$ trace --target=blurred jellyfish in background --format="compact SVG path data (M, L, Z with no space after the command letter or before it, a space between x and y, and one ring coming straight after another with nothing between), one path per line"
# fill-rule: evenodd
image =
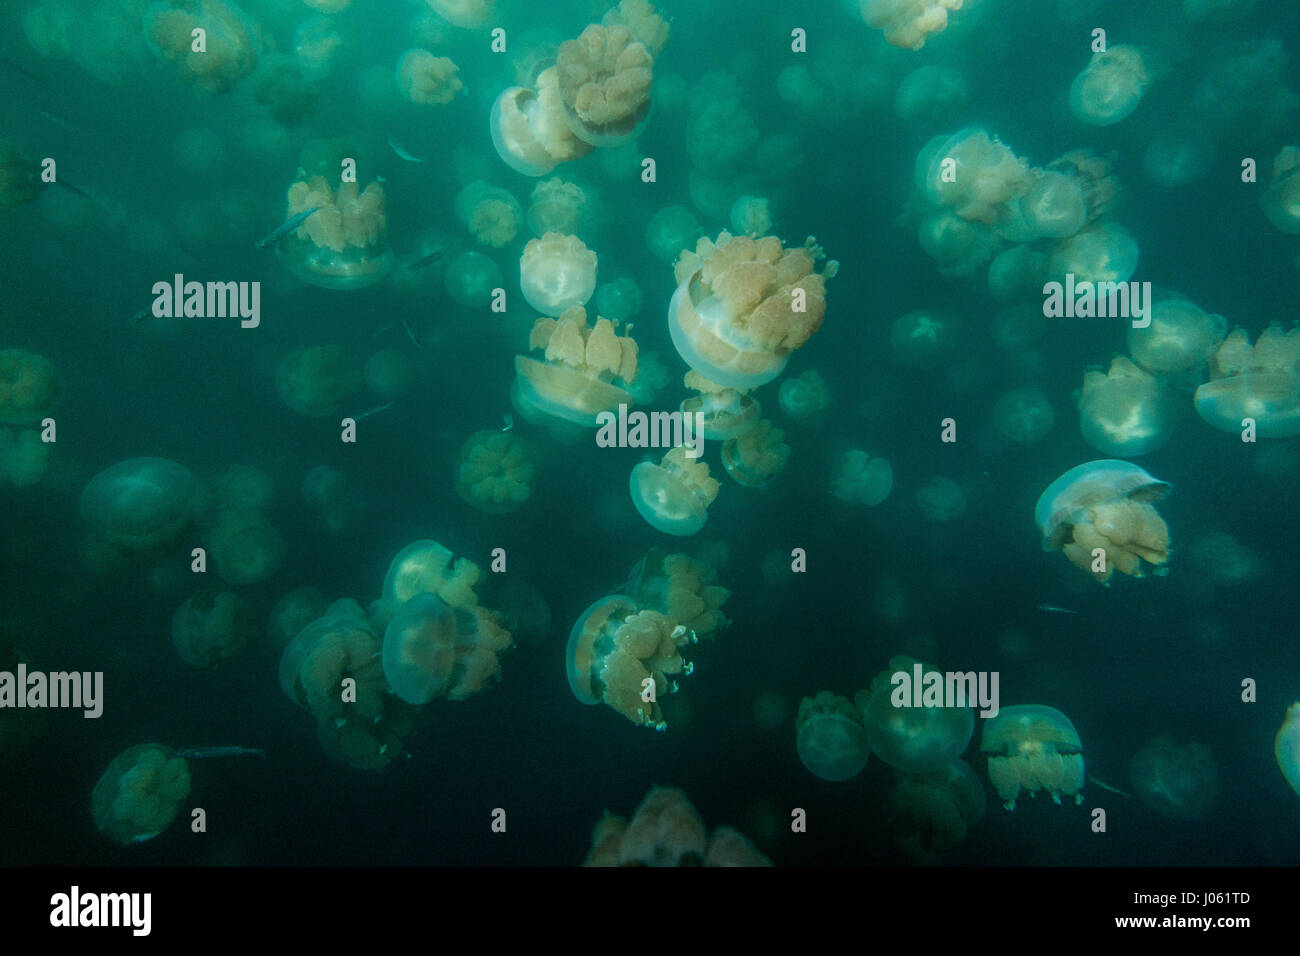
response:
M619 146L634 138L640 131L649 113L653 66L652 53L624 26L590 24L577 39L564 41L557 54L556 71L564 117L570 130L578 139L598 147Z
M318 99L318 93L314 82L305 77L297 60L286 54L274 54L263 59L251 83L254 101L264 107L274 121L286 128L292 128L306 122L314 114Z
M874 617L888 625L900 625L910 616L911 600L904 581L896 574L888 572L879 579L873 591L871 601L871 610Z
M952 213L944 212L929 216L922 221L918 230L918 240L923 250L935 260L938 271L945 276L972 276L988 265L997 250L998 240L993 231L986 224L966 220Z
M635 381L623 383L625 390L630 394L637 405L651 405L662 390L672 382L674 375L660 352L638 352L637 371Z
M594 867L770 866L771 862L740 832L728 826L718 827L710 837L703 821L684 793L676 788L656 787L649 792L630 820L606 813L593 829L590 849L583 865ZM624 6L636 0L624 0Z
M330 18L323 16L309 18L300 22L294 31L293 48L299 69L308 80L319 81L327 75L342 45L342 38Z
M987 279L990 294L1000 302L1008 304L1022 302L1040 294L1048 273L1048 259L1047 254L1026 244L1014 246L998 254L989 265ZM1021 310L1002 310L998 315L1013 314ZM999 336L995 318L994 336L996 341ZM1041 314L1041 307L1036 310Z
M1221 585L1236 585L1249 582L1261 576L1264 571L1264 563L1256 552L1242 544L1228 532L1212 531L1203 534L1193 540L1187 550L1188 562L1204 575L1204 580Z
M351 5L352 0L304 0L307 6L325 13L339 13Z
M520 259L520 282L524 297L530 306L546 316L557 317L570 308L583 306L590 300L596 288L597 258L576 236L547 233L542 238L529 240Z
M156 58L175 67L182 80L204 93L212 95L226 92L256 68L261 48L261 28L239 6L227 0L159 0L145 11L143 28L146 42ZM196 28L204 31L204 48L196 50L193 32Z
M405 702L418 706L445 695L449 700L458 701L480 692L500 676L499 655L513 646L512 635L501 627L493 613L477 606L452 608L433 594L419 594L396 609L384 635L382 655L384 676L393 692Z
M1109 372L1087 371L1078 402L1081 433L1088 444L1104 454L1131 457L1146 454L1162 446L1168 439L1172 423L1172 411L1168 397L1157 380L1124 357L1120 356L1113 359Z
M444 105L453 101L458 93L462 92L464 85L459 76L459 68L450 58L436 56L425 49L413 48L403 53L396 64L396 81L398 89L407 100L417 105Z
M678 205L671 205L661 209L652 216L646 226L645 239L647 246L657 260L667 263L673 263L683 250L694 246L701 232L696 215L688 208Z
M52 363L42 355L20 349L0 350L0 423L12 425L36 425L55 408L64 393L62 383Z
M1131 326L1127 333L1128 348L1134 363L1154 375L1175 376L1198 373L1222 342L1227 332L1227 320L1222 316L1207 313L1190 301L1176 297L1158 300L1151 307L1149 324L1144 327Z
M1072 83L1069 94L1070 107L1076 118L1086 124L1094 126L1110 126L1122 121L1136 109L1151 81L1147 59L1137 48L1127 45L1117 45L1103 52L1095 53L1089 63Z
M212 667L239 654L252 639L255 628L249 605L236 594L204 592L188 598L172 617L171 636L173 647L184 662L196 667Z
M536 456L529 444L513 432L486 430L472 434L462 446L456 465L456 489L461 498L479 510L492 514L505 514L516 510L529 499L536 466Z
M289 591L279 599L272 609L267 624L267 646L279 656L288 644L305 626L323 615L329 605L318 588L305 586Z
M651 461L642 462L633 468L629 480L629 488L633 502L641 516L653 527L666 534L685 536L697 533L707 522L707 510L720 491L720 483L710 476L708 466L704 461L687 459L685 447L677 446L669 450L658 465Z
M112 841L121 845L143 842L158 836L172 823L190 793L191 781L187 762L170 747L155 743L130 747L116 756L95 785L91 798L93 814L97 829Z
M887 809L895 834L893 842L908 862L923 865L937 864L941 854L954 848L963 840L970 826L984 816L987 804L983 786L974 771L963 760L955 760L938 769L922 774L905 773L899 775L889 794Z
M943 122L960 110L967 102L969 92L967 79L962 72L950 66L942 65L928 65L913 69L900 83L895 95L893 107L896 115L903 121L928 125Z
M1072 563L1106 585L1114 570L1133 577L1144 577L1143 562L1156 566L1158 574L1170 555L1169 529L1151 503L1164 497L1172 486L1155 478L1136 465L1121 460L1098 460L1073 467L1051 484L1036 501L1035 520L1043 536L1043 550L1062 550Z
M354 491L343 471L333 466L319 465L307 472L302 483L301 492L304 503L319 514L324 527L331 534L341 534L351 526L361 509L361 502L354 498Z
M1174 820L1189 821L1203 819L1210 810L1218 794L1218 769L1208 746L1197 742L1179 743L1169 736L1161 734L1155 737L1132 758L1129 770L1135 793L1146 806L1160 815Z
M366 386L380 398L386 400L393 400L408 390L414 379L415 371L411 359L404 353L389 348L375 353L367 360L363 369L363 376Z
M1040 440L1051 431L1055 418L1054 412L1045 395L1037 388L1028 387L1011 391L1001 396L995 404L993 410L994 426L1003 437L1013 442L1032 442Z
M1071 721L1059 711L1043 705L1019 705L1002 708L998 716L985 720L979 750L988 756L988 770L990 780L1008 810L1014 810L1015 803L1022 791L1034 796L1043 789L1059 804L1062 796L1074 796L1077 804L1082 803L1085 772L1081 741Z
M1183 187L1204 179L1214 167L1216 146L1199 125L1188 123L1176 123L1155 134L1147 146L1143 159L1143 168L1148 178L1159 186L1171 189Z
M540 238L549 232L565 235L576 235L585 230L589 203L587 195L581 187L574 183L563 181L557 177L539 182L532 190L526 216L528 226L533 235ZM671 255L676 256L676 248Z
M620 591L632 599L639 608L653 610L688 628L700 640L712 638L729 623L721 609L732 592L716 583L716 567L704 559L694 559L683 553L668 553L654 546L634 568Z
M958 322L954 316L928 310L917 310L899 318L891 325L890 340L895 358L905 366L921 368L934 368L948 359L956 349Z
M802 248L784 250L776 237L735 237L723 231L716 242L701 237L694 251L683 251L674 268L678 287L669 306L669 329L676 349L689 366L710 380L734 388L752 388L775 379L784 369L791 352L805 343L820 328L825 312L825 281L837 274L839 262L831 260L820 275L812 270L825 253L810 237Z
M195 480L190 470L175 462L161 458L136 458L117 463L94 476L83 490L80 501L80 513L92 533L118 549L130 552L146 551L171 543L189 526L194 516L195 496Z
M942 32L948 26L949 12L961 9L963 0L858 0L862 17L869 26L882 32L887 42L894 46L912 50L921 50L930 35Z
M613 595L601 598L584 611L572 628L566 650L566 671L571 692L586 705L607 704L635 724L661 731L668 729L658 699L677 690L676 674L690 675L692 666L682 658L682 651L691 640L691 630L656 610L640 610L628 595Z
M597 415L634 402L625 386L637 379L638 344L628 335L618 336L611 321L599 316L590 328L587 324L587 312L579 305L565 311L558 319L543 317L537 319L530 334L529 348L545 350L542 361L522 354L515 357L516 378L512 396L518 404L534 413L589 427L597 426Z
M1283 776L1294 791L1300 796L1300 701L1289 706L1283 723L1275 736L1275 757Z
M765 197L750 195L742 195L732 204L729 217L730 227L734 234L755 237L770 233L774 226L770 200Z
M957 758L965 749L973 733L975 713L971 707L928 703L922 706L913 706L912 687L895 676L902 674L911 682L919 672L923 680L932 680L931 674L937 675L942 689L944 677L942 673L907 656L899 655L890 659L888 668L873 679L869 688L858 692L854 702L862 712L872 751L887 764L903 771L921 773L938 770Z
M34 199L40 190L40 166L24 156L8 141L0 139L0 211L12 209Z
M783 411L792 418L801 420L811 418L830 406L831 402L830 390L824 378L814 369L808 369L799 376L787 379L782 382L778 394L778 401Z
M29 487L38 483L45 474L48 461L49 445L42 441L38 431L0 428L0 485L7 483L17 487Z
M597 313L617 323L627 323L639 313L642 303L642 292L633 279L626 277L621 277L610 282L599 285L596 292Z
M480 252L469 250L461 253L449 263L444 274L444 286L449 296L459 304L468 308L481 308L489 303L495 289L503 287L504 275L495 261Z
M756 426L760 420L761 408L756 399L746 392L718 385L693 370L689 370L684 377L685 387L698 391L699 395L683 400L679 410L686 415L702 414L702 433L704 438L725 441L743 434Z
M512 242L518 234L523 224L523 210L515 197L507 190L492 186L479 179L462 189L455 198L454 207L457 216L477 241L492 248L499 248Z
M488 26L492 21L497 0L426 0L435 13L450 25L466 29L478 29Z
M879 505L887 498L892 488L893 480L892 467L888 461L879 457L872 458L864 450L852 449L844 454L832 473L831 480L831 491L835 498L852 505L867 506Z
M279 364L276 371L276 390L283 403L299 415L310 417L326 417L338 414L342 409L343 403L360 392L363 376L357 365L354 355L337 345L294 348Z
M857 776L865 768L871 752L866 729L863 724L861 714L851 701L826 690L811 698L803 698L796 720L796 746L801 762L815 776L830 782L841 782Z
M250 585L264 581L278 572L283 563L287 549L287 544L282 534L270 524L264 514L223 511L217 515L214 527L208 536L212 558L221 577L232 585Z
M948 521L959 517L965 512L967 504L967 495L961 485L949 478L936 476L916 491L916 498L922 513L928 518L935 521Z
M1278 153L1274 160L1272 168L1272 181L1260 198L1261 206L1272 225L1281 232L1300 235L1300 147L1286 146Z
M1280 325L1272 324L1259 337L1253 347L1244 329L1234 329L1214 354L1210 363L1210 380L1197 388L1194 398L1197 412L1205 422L1223 431L1240 432L1245 426L1244 418L1253 419L1257 436L1267 438L1291 437L1300 433L1300 328L1284 333Z
M784 443L784 432L767 419L761 419L738 436L728 439L723 445L721 456L725 470L738 483L747 487L762 487L785 468L791 453L790 447Z

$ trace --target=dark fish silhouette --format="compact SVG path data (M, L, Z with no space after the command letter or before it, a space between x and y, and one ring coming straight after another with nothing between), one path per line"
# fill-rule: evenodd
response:
M323 207L317 206L291 216L263 238L255 244L257 249L264 249L274 245L287 233L299 227L308 218Z

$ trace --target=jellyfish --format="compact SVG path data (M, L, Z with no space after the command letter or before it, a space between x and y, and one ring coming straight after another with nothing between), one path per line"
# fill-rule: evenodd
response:
M1149 323L1144 327L1130 327L1127 333L1129 352L1136 364L1155 376L1197 371L1207 362L1227 334L1227 320L1222 316L1209 314L1191 302L1181 298L1157 300L1151 307Z
M585 305L596 289L597 257L576 236L548 233L539 239L532 239L525 246L520 261L520 282L524 297L530 306L545 315L554 317L559 316L572 307Z
M824 378L814 369L809 369L800 375L782 382L778 395L778 401L783 411L792 418L801 420L811 418L830 406L831 400L829 388Z
M173 541L191 522L194 509L195 480L190 470L171 460L160 458L136 458L117 463L94 476L83 491L80 500L80 514L90 527L109 543L129 551L144 551Z
M596 291L596 305L598 314L618 323L627 323L637 315L642 306L642 293L635 281L629 277L621 277L610 282L599 285Z
M434 595L454 609L474 606L478 603L474 589L481 576L481 569L467 558L454 559L452 552L437 542L426 539L416 541L402 549L392 560L387 571L382 593L382 600L396 607L422 594Z
M848 699L824 690L812 698L803 698L796 721L798 755L804 766L818 778L831 782L840 782L854 778L866 767L870 754L870 745L860 712Z
M790 353L804 344L820 327L825 314L825 281L837 274L839 263L831 260L820 275L812 270L824 254L810 236L802 248L784 249L777 237L734 237L724 230L715 242L701 237L694 251L684 251L674 266L678 286L669 306L669 330L677 351L690 367L717 384L740 389L754 388L777 377L787 364Z
M659 703L660 696L677 691L676 674L690 675L691 668L680 652L691 639L689 629L655 610L640 610L626 594L603 597L587 608L573 626L566 649L566 668L570 689L580 702L588 705L607 704L635 724L663 731L668 728Z
M1020 213L1036 238L1063 239L1075 234L1088 222L1088 210L1082 189L1073 178L1061 172L1048 170L1041 173L1030 190L1019 202Z
M1135 465L1121 460L1098 460L1079 465L1064 473L1043 492L1035 505L1035 520L1043 537L1043 550L1062 550L1072 563L1106 585L1114 569L1133 577L1144 577L1143 561L1159 569L1170 557L1169 529L1152 504L1165 496L1171 487Z
M494 294L494 290L503 286L504 278L502 271L495 261L480 252L470 250L462 253L449 263L443 277L445 289L453 300L468 308L480 308L487 305Z
M478 29L486 26L491 22L497 0L426 0L435 13L449 24L466 29Z
M227 592L217 594L206 592L189 597L177 610L173 616L171 626L171 639L174 648L185 663L198 667L212 667L239 654L249 644L254 627L248 604L237 595Z
M456 489L461 498L479 510L492 514L506 514L521 507L529 499L536 465L536 457L529 444L513 432L486 430L472 434L462 446L456 465Z
M94 787L91 798L93 815L98 830L114 842L124 846L149 840L161 834L172 822L190 793L191 781L187 762L171 748L161 744L151 743L127 748L113 759Z
M864 450L852 449L846 452L832 474L831 481L831 493L838 499L852 505L872 506L879 505L887 498L892 488L893 478L892 467L888 461L880 457L872 458Z
M703 821L684 793L676 788L656 787L649 792L630 820L606 813L593 829L589 853L583 865L595 867L771 866L770 861L740 832L730 827L720 826L709 836ZM623 0L623 6L639 0Z
M991 228L983 223L968 221L948 211L925 218L918 228L918 240L923 250L935 260L939 272L946 276L972 276L987 265L996 253L998 245L997 237Z
M1181 821L1191 821L1205 818L1218 794L1218 770L1209 746L1196 742L1179 743L1169 736L1161 734L1155 737L1131 759L1129 770L1135 793L1146 806L1162 816Z
M1300 147L1286 146L1278 153L1274 160L1272 168L1272 180L1260 199L1261 206L1272 225L1280 231L1291 234L1300 234Z
M770 200L765 197L750 195L741 195L732 204L729 217L731 228L734 234L754 237L769 234L773 228L773 222Z
M899 118L912 123L935 123L943 121L964 106L968 98L968 84L965 76L959 71L948 66L922 66L908 73L899 85L893 103L894 112Z
M34 199L40 190L40 167L34 162L24 156L8 141L0 139L0 211L12 209Z
M1089 371L1085 375L1078 405L1082 435L1089 445L1105 454L1133 457L1154 451L1167 441L1172 423L1168 399L1159 382L1122 355L1113 359L1109 372Z
M968 764L959 758L936 770L921 774L901 774L890 792L886 808L896 832L894 843L911 861L927 864L937 863L939 854L955 848L964 838L970 825L982 818L987 806L983 785Z
M739 80L730 73L714 70L704 74L693 87L688 118L686 147L693 171L713 183L733 171L752 155L759 143L760 135L752 116L743 106L744 88ZM698 207L714 218L724 218L739 191L733 192L719 208L699 203L694 186L690 194Z
M937 137L918 156L917 173L925 160L930 160L920 177L923 190L930 201L951 211L961 219L994 226L1006 220L1010 214L1007 205L1012 199L1025 195L1035 183L1035 176L1028 164L997 138L980 128L968 127L945 139Z
M706 561L694 559L683 553L668 553L654 546L633 569L621 592L634 600L638 608L657 611L689 629L699 641L709 639L729 623L721 609L732 592L716 583L716 568Z
M1150 82L1150 75L1145 56L1136 48L1128 45L1119 45L1094 54L1088 65L1075 78L1069 92L1070 107L1076 118L1086 124L1096 126L1110 126L1122 121L1137 108Z
M961 755L973 734L974 713L970 706L947 706L941 703L929 703L914 707L909 687L897 675L905 675L910 682L920 677L927 685L936 675L942 688L943 673L901 654L890 659L888 668L873 679L870 687L855 695L855 703L862 713L872 750L881 760L898 769L916 773L938 770Z
M1300 329L1284 333L1279 324L1271 324L1259 337L1253 347L1245 330L1236 328L1217 349L1210 362L1210 380L1196 388L1194 399L1198 414L1211 426L1229 432L1238 432L1246 426L1245 419L1252 419L1259 438L1288 437L1300 434Z
M513 195L505 189L490 186L482 180L477 180L460 191L455 198L454 207L457 216L477 241L495 248L499 248L511 242L517 235L523 222L523 209Z
M315 83L304 76L297 60L284 54L275 54L263 61L253 83L253 99L260 105L265 107L273 120L287 128L295 127L310 118L315 111L318 95Z
M1045 790L1058 805L1062 796L1074 796L1077 804L1082 803L1085 775L1082 745L1077 732L1068 718L1058 710L1042 705L1019 705L1002 708L997 716L985 721L979 750L988 756L989 777L1007 809L1014 810L1015 803L1022 790L1033 796L1040 790Z
M635 381L637 374L637 344L629 335L617 336L610 320L598 317L593 326L587 327L587 313L580 305L563 312L558 320L544 317L537 319L530 335L529 349L544 349L544 361L521 355L515 357L517 393L520 403L531 410L579 425L595 427L599 413L616 409L622 404L632 405L632 397L622 385Z
M993 410L994 425L1002 436L1010 441L1021 442L1038 441L1049 433L1054 423L1054 412L1046 396L1038 388L1026 387L1006 393L995 403Z
M172 64L185 82L210 95L225 93L256 67L261 45L261 28L239 7L228 0L159 0L146 11L144 17L144 36L149 48L158 59ZM203 49L195 49L194 30L203 30L204 44Z
M961 516L966 510L967 496L960 484L948 478L936 476L916 491L916 498L921 511L927 518L937 521L949 521Z
M620 26L626 27L634 40L643 44L652 57L658 57L666 44L670 34L670 27L667 21L659 14L650 0L621 0L617 5L606 12L602 18L602 24L607 27Z
M244 514L229 511L220 513L210 537L211 555L219 573L224 580L233 585L249 585L261 582L273 576L282 566L288 548L283 535L260 514Z
M727 473L738 483L747 487L762 487L785 468L791 452L789 446L783 443L784 432L767 419L760 419L750 428L725 442L722 449L722 460Z
M278 366L276 372L276 390L282 401L297 414L309 417L326 417L338 414L344 402L359 393L363 378L355 363L355 357L339 345L294 348Z
M1300 796L1300 700L1288 708L1284 721L1277 733L1275 740L1275 757L1283 776L1294 791Z
M328 605L319 589L309 586L303 586L292 590L283 595L272 608L267 625L267 646L278 655L282 653L289 643L304 627L324 614Z
M408 703L418 706L444 695L455 702L479 692L500 675L499 655L513 645L510 633L499 626L493 614L479 607L451 608L433 594L418 595L400 606L394 614L385 633L382 653L383 673L394 693Z
M1135 272L1139 254L1138 245L1123 227L1113 222L1105 222L1088 228L1061 242L1054 250L1050 258L1049 273L1059 279L1068 274L1074 274L1076 288L1083 283L1111 282L1116 283L1127 282Z
M49 451L49 444L42 442L39 431L11 429L0 427L0 484L6 481L16 487L29 487L38 483L44 475L47 467Z
M396 65L396 83L399 90L408 101L418 105L444 105L453 101L465 87L459 76L459 68L450 58L437 56L422 48L412 48L403 53Z
M1155 134L1148 143L1143 156L1143 169L1149 179L1164 188L1180 188L1199 181L1210 173L1214 165L1216 149L1213 143L1199 126L1177 124Z
M958 322L953 316L931 310L918 310L900 317L891 325L890 340L896 360L907 366L921 368L933 368L945 361L956 348Z
M574 183L562 181L559 177L538 182L532 191L526 217L529 228L537 238L551 232L566 235L575 235L584 229L588 206L588 198L583 189Z
M1114 155L1104 156L1089 149L1075 149L1066 152L1048 164L1045 173L1064 176L1073 188L1077 189L1083 200L1086 223L1091 223L1110 213L1119 194L1120 185L1113 171Z
M52 363L45 356L19 349L0 350L0 424L19 425L37 425L55 408L64 393L62 383Z
M685 415L703 414L703 419L691 419L702 423L702 436L707 439L723 441L734 438L753 428L760 418L761 408L756 399L740 390L724 387L710 381L691 369L684 377L685 386L699 392L698 396L686 399L681 403L680 410Z
M656 259L666 263L674 262L683 249L693 246L699 236L700 230L697 218L691 210L679 205L671 205L659 210L650 218L645 231L645 240L647 246Z
M1256 579L1264 572L1263 563L1257 553L1242 544L1228 532L1211 531L1194 540L1188 550L1189 562L1202 572L1207 580L1215 584L1228 585L1237 585Z
M293 46L296 61L303 75L311 81L319 81L327 74L342 44L342 40L330 18L322 16L310 18L299 23L294 33Z
M912 50L920 50L930 35L942 32L947 27L949 11L961 10L963 0L859 0L861 15L869 26L882 32L887 42L894 46Z
M697 533L707 521L707 509L720 491L720 483L710 476L707 464L702 461L687 459L685 448L678 446L669 450L658 465L648 460L635 466L630 474L629 487L633 502L641 516L653 527L668 535L687 536Z
M561 44L557 55L556 70L564 116L570 130L578 139L597 147L619 146L633 139L640 131L649 113L651 84L653 79L653 59L646 47L634 38L626 27L591 24L578 37Z
M362 192L355 181L343 182L333 191L324 176L314 175L295 182L288 189L286 218L315 209L299 226L280 239L276 249L277 256L296 277L309 284L328 289L354 289L366 287L383 279L393 267L394 257L388 242L385 192L379 182L372 182Z
M593 146L575 136L570 130L561 96L556 66L551 65L540 70L534 82L535 87L510 87L502 91L494 102L489 119L491 137L499 158L521 175L536 177L550 173L558 164L580 158L592 150Z

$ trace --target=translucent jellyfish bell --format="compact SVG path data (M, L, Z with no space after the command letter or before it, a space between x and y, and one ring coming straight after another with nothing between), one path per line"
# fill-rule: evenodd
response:
M63 393L63 387L53 364L42 355L19 349L0 350L0 423L15 425L37 425L57 405ZM0 193L4 188L4 173L0 168Z
M154 743L129 747L114 758L96 784L92 793L92 809L97 828L112 841L122 845L143 842L159 835L171 824L190 792L191 782L187 762L171 748L161 744Z
M384 676L393 692L405 702L418 706L424 704L444 693L452 679L452 673L456 663L457 622L454 611L433 594L418 595L401 606L394 614L385 633L382 652Z
M893 472L889 461L879 457L872 458L864 450L850 449L843 457L832 474L831 491L836 498L849 504L871 506L879 505L887 498L892 488Z
M1157 300L1151 307L1150 322L1146 327L1131 326L1127 332L1129 352L1134 362L1150 373L1158 375L1195 371L1203 366L1227 334L1227 320L1222 316L1209 314L1190 301L1179 298Z
M530 306L546 316L559 316L572 306L583 306L591 299L596 287L597 257L578 237L548 233L541 238L530 240L525 247L520 260L520 280L522 293Z
M635 614L637 609L635 602L625 595L612 595L600 599L588 607L578 619L571 630L566 650L566 674L571 691L581 703L591 706L600 703L601 687L599 675L597 642L611 621L616 622L629 615Z
M503 287L504 277L501 269L493 259L476 251L465 251L449 263L444 274L444 285L450 297L467 308L480 308L487 305L492 297L494 289Z
M1284 777L1293 790L1300 796L1300 702L1295 702L1288 708L1284 721L1275 738L1275 758Z
M589 24L578 38L565 41L558 49L556 67L564 115L570 130L579 139L596 147L616 147L635 139L648 119L651 103L650 91L653 78L653 59L649 51L626 27Z
M784 432L764 418L737 436L729 439L724 443L721 455L725 470L738 483L747 487L763 487L784 468L791 454L790 447L783 442Z
M1078 183L1072 178L1060 172L1045 171L1027 195L1020 200L1020 209L1028 225L1037 237L1056 239L1066 238L1075 234L1084 226L1087 220L1087 208L1083 193Z
M1086 373L1079 399L1080 428L1086 442L1100 452L1111 455L1136 456L1148 453L1162 446L1168 439L1172 423L1172 411L1166 394L1158 381L1124 357L1115 357L1108 373L1090 371Z
M1085 774L1081 740L1071 721L1059 711L1043 705L1020 705L1002 708L998 716L985 720L979 749L988 756L989 777L1007 809L1012 811L1022 790L1034 795L1039 790L1045 790L1057 804L1062 796L1075 796L1077 803L1081 803Z
M1135 272L1139 256L1139 246L1121 225L1111 222L1094 225L1061 242L1054 250L1050 259L1049 274L1058 279L1068 274L1074 274L1076 284L1087 282L1127 282Z
M653 527L666 534L687 536L697 533L707 521L707 508L717 496L720 484L709 476L707 465L701 461L686 459L684 448L676 447L667 452L660 464L644 461L633 468L628 482L633 502L641 516Z
M390 563L383 586L383 599L396 607L422 594L433 594L454 608L477 604L474 588L482 571L468 558L453 559L453 553L436 541L426 539L414 542L401 550Z
M1218 793L1218 770L1209 747L1196 742L1178 743L1166 735L1159 735L1134 755L1130 763L1130 775L1136 794L1142 802L1157 813L1170 819L1191 821L1203 818L1210 810Z
M1258 437L1288 437L1300 434L1300 329L1284 333L1279 325L1272 325L1261 334L1253 347L1244 329L1235 329L1225 340L1216 352L1210 364L1211 380L1197 387L1194 399L1198 414L1209 424L1224 431L1239 432L1247 418L1254 420Z
M497 0L427 0L431 8L443 19L452 25L466 29L478 29L487 26L491 21L495 6Z
M1289 146L1283 148L1275 158L1273 166L1273 180L1260 198L1261 207L1275 228L1285 233L1300 234L1300 147Z
M896 360L907 366L921 368L934 368L950 356L956 347L958 322L954 316L931 310L918 310L900 317L891 325L890 340Z
M896 696L907 688L894 686L889 679L893 672L902 671L913 677L915 662L907 657L891 658L890 669L875 679L871 690L858 695L873 753L889 765L908 772L924 772L937 770L959 757L971 739L974 727L974 712L970 707L912 706L911 694L906 695L907 706L896 706ZM922 666L924 675L935 669Z
M192 519L195 484L193 474L185 467L164 458L137 458L120 462L101 472L88 483L80 498L80 513L90 526L112 544L131 550L145 550L170 541L182 532Z
M362 191L356 181L339 183L334 189L324 176L317 175L293 183L288 190L286 218L316 208L298 227L285 234L276 245L277 258L301 281L321 288L347 290L363 288L381 281L392 269L395 259L387 238L386 198L383 187L377 182L371 183Z
M1037 388L1028 387L1007 392L995 403L993 411L994 424L1000 434L1011 441L1020 442L1038 441L1050 432L1054 423L1054 411L1046 396Z
M1136 109L1150 80L1143 55L1133 46L1121 45L1096 54L1071 85L1069 96L1071 110L1080 121L1090 125L1107 126L1120 122Z
M845 781L857 776L865 767L870 755L870 743L858 709L847 699L825 691L802 701L796 723L797 734L796 745L801 762L815 776L831 782Z

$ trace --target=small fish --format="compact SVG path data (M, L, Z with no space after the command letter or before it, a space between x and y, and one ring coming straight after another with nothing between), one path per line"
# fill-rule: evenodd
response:
M508 432L514 428L514 420L512 414L508 413L503 415L504 428L503 426L500 430L502 432Z
M187 759L200 759L239 756L255 756L266 760L266 753L262 749L239 746L212 746L205 747L184 748L178 751L178 755Z
M62 179L55 179L55 184L60 186L89 201L94 202L93 198L87 193L75 186Z
M38 83L45 84L44 80L14 60L9 57L0 57L0 63Z
M138 325L151 315L152 309L151 305L142 308L135 313L130 317L129 322L132 326Z
M354 422L359 422L367 418L384 411L393 406L396 403L391 401L385 404L369 410L353 417Z
M1089 783L1093 784L1106 790L1128 798L1130 794L1113 786L1108 784L1101 780L1093 776L1089 775L1087 779Z
M402 144L398 142L390 136L387 141L390 146L399 158L405 161L415 163L424 163L425 159L418 157L414 155L404 148Z
M80 128L65 118L48 110L41 110L40 115L48 121L56 125L73 132L81 132Z
M1076 614L1079 612L1067 608L1050 604L1037 604L1036 610L1047 613L1070 614Z
M402 323L402 327L409 338L419 351L423 351L423 347L413 332L409 324L408 320L404 319Z
M415 260L406 266L404 271L410 271L423 268L442 259L445 253L440 249L425 255Z
M390 322L378 329L371 334L371 338L375 338L389 331L395 327L395 322Z
M264 249L274 245L286 234L302 225L310 216L323 207L317 206L291 216L256 244L256 249Z

